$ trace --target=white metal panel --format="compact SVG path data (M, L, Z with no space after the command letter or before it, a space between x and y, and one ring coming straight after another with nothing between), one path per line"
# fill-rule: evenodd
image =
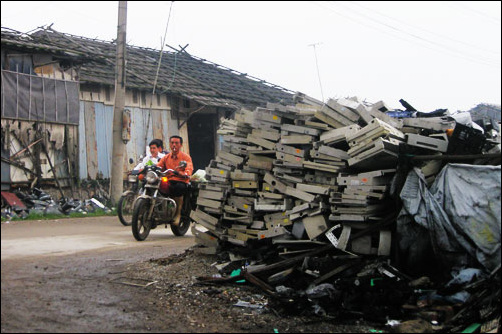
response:
M106 106L100 102L95 102L95 116L96 132L95 130L97 144L98 166L98 170L103 178L110 178L111 176L110 171L111 167L113 140L113 106Z
M85 127L85 120L84 116L85 108L85 103L81 100L79 104L80 105L79 116L79 124L78 128L79 138L79 179L87 179L87 158L86 145L85 132L86 134Z

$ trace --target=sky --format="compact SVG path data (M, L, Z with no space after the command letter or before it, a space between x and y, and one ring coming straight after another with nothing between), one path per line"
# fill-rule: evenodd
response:
M428 112L446 108L453 112L468 110L480 103L501 104L501 1L491 1L254 1L250 2L236 1L127 1L127 44L167 51L183 48L190 54L325 102L329 99L355 96L368 103L383 101L392 109L405 109L398 100L403 99L419 111ZM112 42L117 37L118 1L1 1L1 26L27 33L39 27L53 24L52 28L60 32Z

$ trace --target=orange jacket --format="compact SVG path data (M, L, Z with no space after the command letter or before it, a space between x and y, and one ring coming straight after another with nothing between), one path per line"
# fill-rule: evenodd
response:
M179 152L176 158L170 153L161 158L157 165L165 170L170 169L178 170L181 175L191 176L193 172L193 165L191 157L187 154L183 152ZM191 180L188 178L184 178L173 175L169 177L169 180L179 181L187 183ZM179 165L180 161L186 161L187 165L184 170L185 171L177 169Z

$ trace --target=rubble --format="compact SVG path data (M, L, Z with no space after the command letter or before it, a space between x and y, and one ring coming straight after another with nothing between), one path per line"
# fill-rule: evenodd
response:
M404 100L400 101L407 110L391 110L383 101L368 105L356 98L330 99L326 104L298 94L295 105L268 104L266 108L242 109L231 119L222 119L218 132L223 138L220 151L207 167L200 183L196 209L191 216L196 222L191 228L197 242L193 252L218 256L219 276L197 277L200 284L253 284L268 296L268 304L253 304L243 299L236 301L238 307L281 310L286 314L310 314L331 319L364 319L382 324L397 332L422 332L497 331L500 327L500 123L496 124L493 114L482 128L463 114L450 114L442 108L428 114L418 111ZM33 186L27 191L2 192L2 218L25 217L31 212L60 214L106 210L106 192L98 185L86 200L54 197ZM470 174L459 173L460 179L472 181L485 172L498 175L498 179L481 179L477 185L488 197L480 196L459 206L453 199L471 192L463 188L454 189L459 196L448 194L440 185L447 170L471 169ZM453 203L464 211L458 213L445 207ZM430 218L451 223L433 226ZM486 180L493 186L489 191Z
M271 297L277 309L281 308L288 314L310 310L314 315L338 318L362 318L384 324L389 322L402 329L417 319L425 320L426 330L445 331L458 331L476 323L487 327L497 327L500 317L500 284L495 284L495 294L485 295L487 286L481 283L489 277L500 277L500 267L485 266L471 258L459 264L479 265L474 269L490 275L475 277L457 286L455 295L447 283L453 276L452 266L438 267L434 257L440 257L441 248L433 243L428 250L430 266L416 266L415 270L407 270L417 262L403 251L402 233L397 233L397 220L403 218L401 192L411 172L422 176L425 188L431 187L447 166L468 164L495 165L489 172L498 171L498 197L494 198L500 203L500 134L486 133L461 118L455 118L443 108L430 113L419 112L404 100L400 101L407 110L391 110L381 101L370 105L355 98L331 99L325 104L297 93L294 106L269 103L266 108L242 109L236 112L233 119L222 119L218 133L224 138L219 153L206 168L205 183L201 184L196 208L191 217L197 222L191 228L196 240L195 253L218 255L222 260L219 264L221 277L199 277L199 281L214 284L227 284L243 280L258 287ZM500 205L492 208L498 229L486 228L476 247L494 247L488 251L500 265ZM479 310L473 300L468 285L475 284L489 311ZM416 249L430 241L426 231L411 241ZM449 255L463 257L463 249L455 248L456 253ZM463 312L473 316L467 320L462 316ZM406 222L417 225L412 216ZM481 245L489 239L490 245ZM487 208L481 203L480 210Z
M81 189L89 196L89 199L70 198L63 195L56 201L57 195L53 194L49 194L50 190L45 191L34 186L27 189L18 188L11 191L1 191L2 200L1 215L3 219L10 220L14 218L25 219L32 215L37 215L41 216L50 215L68 215L72 213L77 213L86 214L101 211L105 213L109 213L113 211L105 205L108 201L108 196L99 183L93 182L95 184L87 184L83 181Z

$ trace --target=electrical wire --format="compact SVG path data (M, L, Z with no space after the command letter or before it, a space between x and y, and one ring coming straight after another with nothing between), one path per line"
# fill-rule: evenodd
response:
M323 2L312 2L315 4L328 10L333 13L356 23L359 25L363 25L370 28L392 36L408 42L412 42L409 37L426 44L420 44L421 46L437 52L446 52L456 57L461 58L484 65L500 68L500 62L495 63L489 59L483 59L479 56L471 56L452 48L424 38L416 34L410 33L386 23L356 11L356 14L367 18L369 20L359 20L350 15L345 14L341 11L330 6L326 6ZM347 7L340 4L340 2L328 2L338 7L342 7L347 8ZM378 26L368 24L368 21L374 22L378 24ZM380 26L385 26L386 29L381 29ZM348 8L351 11L355 11L354 9ZM431 43L434 47L427 45ZM443 49L439 51L438 47ZM390 33L391 30L394 34Z
M167 35L168 28L172 10L172 8L174 1L171 1L167 22L163 39L161 41L161 48L159 58L159 60L154 81L151 100L150 101L150 106L148 112L148 117L146 126L145 137L145 147L147 144L147 140L150 121L153 102L154 97L160 69L162 61L163 51Z
M322 44L320 43L316 43L308 45L313 47L315 56L316 64L317 71L319 83L321 91L321 95L323 103L325 102L324 97L322 85L320 75L318 63L316 48L316 45Z
M501 20L500 18L497 18L487 14L483 12L467 6L462 2L460 2L446 1L445 3L451 6L452 6L463 9L471 13L474 13L489 19L500 24Z
M375 22L401 34L406 35L425 43L431 44L436 47L444 49L443 51L447 51L456 56L476 62L482 64L493 66L492 59L488 59L484 57L480 56L468 55L464 52L460 52L456 49L444 44L445 43L439 43L410 32L404 30L370 16L355 10L351 8L346 6L340 2L330 2L336 6L345 8L371 21Z
M171 15L172 7L174 1L171 1L171 4L169 12L168 18L164 35L163 39L161 42L161 48L160 52L159 61L155 78L153 88L152 95L154 95L158 78L160 68L162 59L163 51L166 39L167 33L168 28Z
M495 51L484 48L478 45L473 44L437 33L414 25L409 24L409 23L390 16L376 10L362 5L358 2L353 1L349 1L350 3L362 8L370 12L375 13L382 16L400 23L425 32L445 39L451 41L481 50L495 54L500 55L500 52Z

